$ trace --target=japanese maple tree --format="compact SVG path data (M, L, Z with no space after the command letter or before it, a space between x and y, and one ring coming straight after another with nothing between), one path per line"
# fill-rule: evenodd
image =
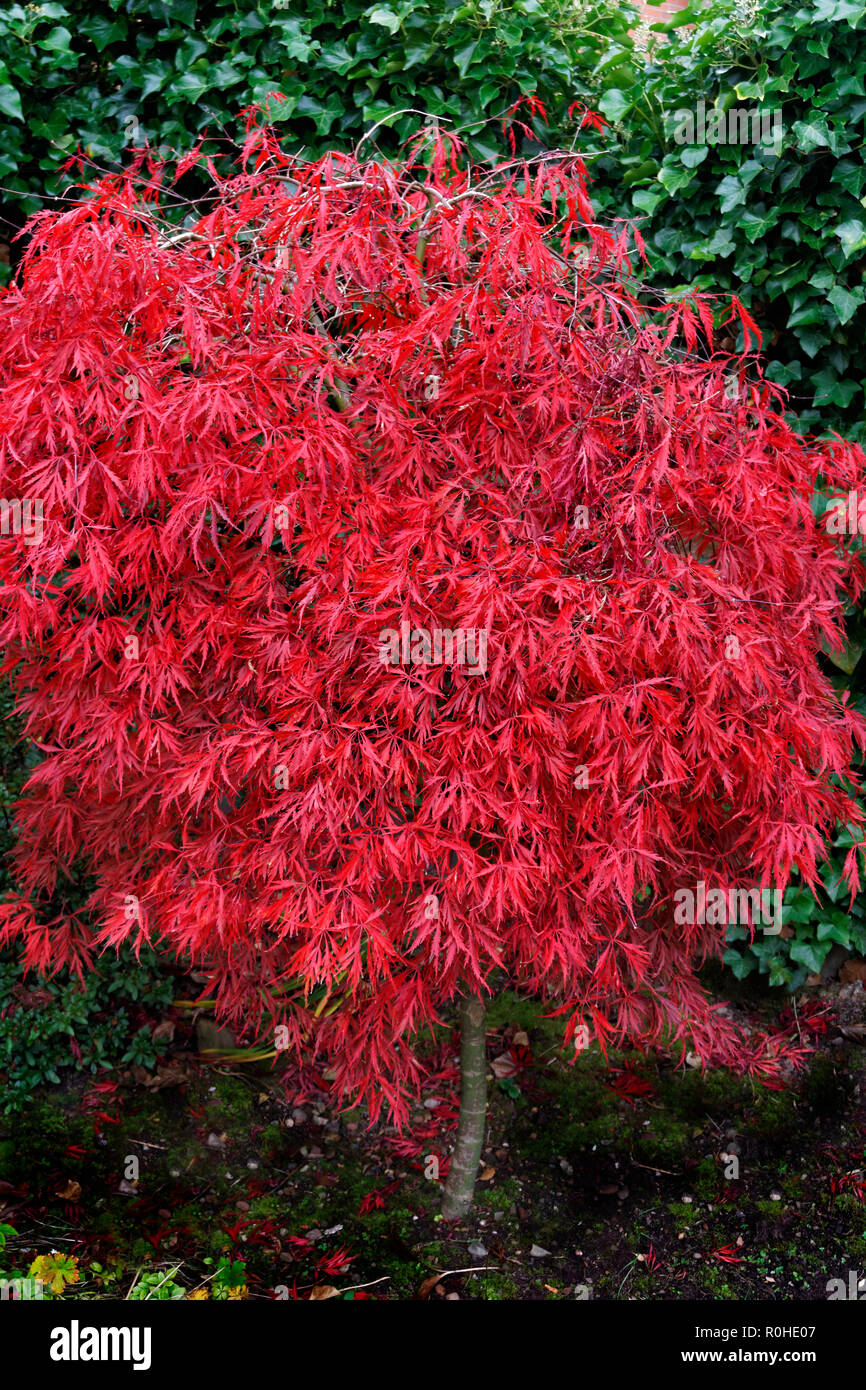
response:
M304 163L252 112L236 167L212 165L213 198L181 224L167 216L195 150L172 172L140 152L130 169L89 186L79 205L34 219L21 278L0 298L0 492L39 524L6 528L0 544L0 635L19 710L41 754L18 807L17 893L2 903L0 941L19 940L32 966L88 965L95 951L127 940L160 942L207 974L223 1020L253 1033L279 1026L286 1047L329 1059L337 1089L404 1118L419 1068L412 1037L458 1000L464 1065L461 1118L444 1211L466 1210L483 1143L485 1106L484 999L507 984L566 1013L565 1042L689 1044L706 1060L773 1072L781 1053L748 1046L704 994L693 970L724 947L724 925L674 921L674 893L689 884L783 887L793 865L812 883L824 838L838 820L861 823L846 775L865 728L823 673L818 652L843 644L843 606L863 586L863 563L812 512L815 487L846 493L864 481L864 455L841 441L807 442L785 426L783 397L751 358L716 351L711 302L657 303L640 287L640 237L595 223L580 159L571 155L471 169L456 139L422 130L400 163L336 156ZM73 868L90 876L85 908L70 910L63 885ZM735 301L729 315L751 349L756 327Z

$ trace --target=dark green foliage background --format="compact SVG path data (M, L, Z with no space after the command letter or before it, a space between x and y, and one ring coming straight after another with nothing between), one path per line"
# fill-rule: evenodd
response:
M832 428L863 439L866 392L866 234L864 142L866 131L866 5L852 0L809 0L803 4L764 0L750 23L734 0L713 0L708 6L684 10L631 84L620 79L599 83L598 108L613 123L612 138L595 144L596 203L605 213L642 219L656 283L738 293L762 327L770 376L791 391L791 406L803 426L820 433ZM677 109L695 111L700 98L708 108L780 111L783 130L781 150L741 144L678 144L674 137Z
M278 90L288 99L270 108L292 143L314 155L330 147L352 147L375 123L386 122L377 139L381 148L392 148L419 126L419 115L395 113L410 107L465 129L478 157L496 157L507 151L498 117L524 93L535 92L548 107L553 142L571 139L568 103L590 90L586 78L613 39L627 40L629 9L602 2L578 7L566 0L386 0L376 5L357 0L98 0L67 0L61 3L8 7L0 16L0 181L15 207L26 213L37 210L59 164L79 147L101 166L119 159L123 148L146 134L152 144L187 149L201 130L236 132L236 112Z
M477 157L496 158L509 150L499 118L523 94L536 93L549 109L549 124L531 121L539 144L577 146L588 155L597 207L605 215L641 218L657 284L737 291L763 327L771 377L790 388L792 408L805 427L861 435L866 401L866 160L866 5L858 0L764 0L750 19L736 0L709 0L642 39L634 35L634 11L611 0L392 0L376 5L357 0L100 0L8 7L0 16L0 180L5 218L18 225L63 185L57 168L78 149L97 167L112 167L133 142L185 150L200 132L237 134L236 112L278 90L287 100L269 107L292 145L314 156L328 147L349 148L380 121L375 142L387 152L413 131L426 112L465 132ZM695 107L701 98L710 106L781 110L784 133L781 154L748 145L677 145L674 112ZM577 99L597 107L612 124L603 136L577 131L567 107Z

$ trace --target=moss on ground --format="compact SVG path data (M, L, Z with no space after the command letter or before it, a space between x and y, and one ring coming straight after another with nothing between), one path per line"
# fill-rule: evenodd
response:
M665 1059L587 1051L573 1063L554 1048L558 1030L536 1005L504 994L491 1009L491 1058L506 1050L514 1033L526 1033L535 1064L491 1089L490 1124L475 1208L465 1222L445 1223L438 1216L440 1185L424 1177L425 1153L448 1151L447 1128L413 1152L386 1126L367 1127L359 1111L336 1112L325 1094L287 1100L269 1072L208 1067L187 1057L178 1083L158 1088L129 1081L97 1109L80 1084L39 1097L0 1131L0 1176L5 1183L1 1218L17 1230L5 1258L24 1262L52 1248L80 1251L83 1296L123 1297L137 1269L181 1267L176 1278L193 1288L222 1256L244 1261L250 1297L270 1298L279 1287L306 1298L314 1284L396 1299L448 1296L481 1300L591 1298L824 1298L827 1282L866 1260L866 1209L851 1174L866 1167L863 1051L841 1047L816 1054L806 1075L780 1092L722 1073L679 1070ZM723 1153L737 1152L739 1175L729 1179ZM430 1126L437 1110L418 1108L417 1124ZM138 1178L124 1179L130 1157L138 1161Z

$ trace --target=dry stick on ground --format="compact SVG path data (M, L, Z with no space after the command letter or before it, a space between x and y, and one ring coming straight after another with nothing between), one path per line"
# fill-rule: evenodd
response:
M392 1276L382 1276L374 1280L366 1283L339 1289L337 1292L341 1296L347 1293L365 1289L390 1280Z

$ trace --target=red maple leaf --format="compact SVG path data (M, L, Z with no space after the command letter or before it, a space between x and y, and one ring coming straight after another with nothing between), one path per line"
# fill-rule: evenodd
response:
M722 1262L734 1264L743 1262L743 1257L737 1253L738 1246L730 1244L714 1248L710 1253L710 1257L718 1260Z

